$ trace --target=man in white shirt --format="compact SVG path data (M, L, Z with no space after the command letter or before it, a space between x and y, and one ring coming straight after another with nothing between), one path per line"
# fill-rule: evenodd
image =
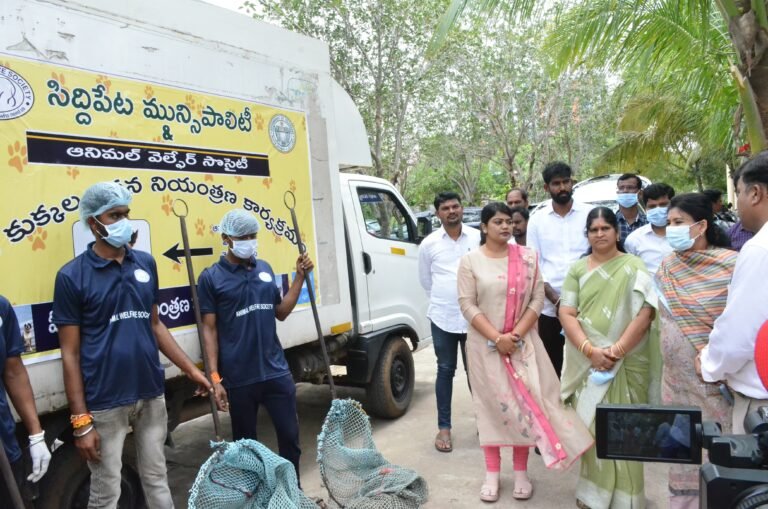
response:
M647 218L649 223L630 233L625 242L624 247L627 252L641 258L645 264L649 272L653 276L664 258L673 251L666 238L667 214L669 205L676 192L672 187L663 183L656 183L650 185L643 190L643 200Z
M722 314L715 322L708 344L701 352L695 366L705 382L725 381L734 392L733 434L745 434L744 417L761 406L768 405L768 389L762 383L757 372L755 360L755 346L757 334L760 328L768 319L768 248L768 151L763 151L742 166L733 177L737 193L738 209L745 228L757 234L742 247L737 260L728 295L726 306Z
M564 338L561 325L557 316L562 285L571 264L585 254L589 246L586 236L586 218L592 207L573 200L572 193L573 184L571 167L562 162L554 162L548 164L543 171L544 188L552 197L551 203L532 216L528 224L527 245L538 251L540 271L545 282L545 305L539 320L539 333L554 367L560 377L563 359Z
M465 345L467 334L467 324L459 310L457 288L457 273L460 257L479 246L481 232L462 223L463 208L458 194L451 192L442 192L436 196L434 203L436 214L443 225L424 239L419 248L419 280L431 300L427 315L431 321L433 345L437 359L437 376L435 386L439 431L435 440L435 448L441 452L452 452L451 429L451 404L453 380L457 365L457 352L460 347L465 372L467 368Z

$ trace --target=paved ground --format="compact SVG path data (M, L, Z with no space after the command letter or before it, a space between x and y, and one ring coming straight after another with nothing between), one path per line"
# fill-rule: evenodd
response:
M415 469L427 480L430 492L429 502L422 507L430 509L492 507L477 499L484 472L483 456L479 448L469 392L464 375L457 375L454 393L454 451L449 454L437 452L432 445L436 430L436 414L434 398L435 363L433 350L429 346L415 353L416 381L414 397L407 414L396 421L372 420L375 443L388 461ZM211 416L205 416L183 424L173 433L176 449L168 451L169 475L177 509L185 509L188 492L200 466L210 453L206 445L212 436ZM529 472L534 484L534 494L531 500L523 502L512 499L511 457L503 457L501 498L496 507L515 505L530 508L575 507L574 492L578 472L576 467L565 473L548 471L537 456L531 454ZM302 432L301 436L303 453L301 462L302 484L308 495L328 498L320 479L316 462L316 437L320 430L331 400L327 387L300 384L298 388L298 409ZM667 508L667 467L660 464L646 464L646 495L649 509ZM267 414L260 416L260 440L276 451L276 440ZM340 389L340 397L351 397L364 402L364 390ZM222 423L229 440L229 417L223 414Z

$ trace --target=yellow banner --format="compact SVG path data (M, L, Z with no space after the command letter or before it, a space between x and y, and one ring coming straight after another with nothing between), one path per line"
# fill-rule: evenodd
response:
M251 209L260 219L259 256L271 263L277 277L276 284L286 291L295 270L297 242L289 212L284 203L284 192L294 192L299 228L312 260L316 260L306 119L304 113L261 104L0 54L0 229L0 272L3 281L0 292L13 302L30 352L44 352L58 349L55 327L49 322L54 280L59 268L85 249L94 238L78 219L79 196L91 184L114 179L132 191L131 220L138 237L134 248L151 252L157 261L161 290L161 317L170 328L193 324L187 276L182 250L179 220L172 211L173 200L184 199L190 211L187 220L196 276L225 251L217 225L224 213L233 208Z

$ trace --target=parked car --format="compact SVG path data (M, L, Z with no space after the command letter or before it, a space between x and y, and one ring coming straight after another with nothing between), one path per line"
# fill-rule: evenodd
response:
M462 222L467 225L479 229L480 225L480 215L483 207L464 207Z

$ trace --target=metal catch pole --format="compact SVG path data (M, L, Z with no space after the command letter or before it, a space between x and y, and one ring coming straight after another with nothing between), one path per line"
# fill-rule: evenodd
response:
M12 470L10 462L6 454L2 439L0 439L0 470L10 495L12 506L16 509L25 509L21 494Z
M321 348L323 358L327 372L330 390L333 399L337 399L336 390L331 371L329 356L319 319L313 286L308 272L305 275L305 281L308 293L317 333ZM289 190L284 195L284 203L289 210L291 215L294 231L297 241L298 249L300 254L305 254L307 250L300 234L298 223L295 211L296 201L294 193Z
M174 199L172 206L173 213L179 218L186 266L190 286L194 312L200 346L202 354L205 376L213 389L213 385L204 337L202 319L193 268L186 224L186 217L188 214L188 205L184 200L178 199ZM214 424L215 440L221 442L220 421L214 391L210 390L208 395ZM177 209L177 204L184 206L183 211Z

